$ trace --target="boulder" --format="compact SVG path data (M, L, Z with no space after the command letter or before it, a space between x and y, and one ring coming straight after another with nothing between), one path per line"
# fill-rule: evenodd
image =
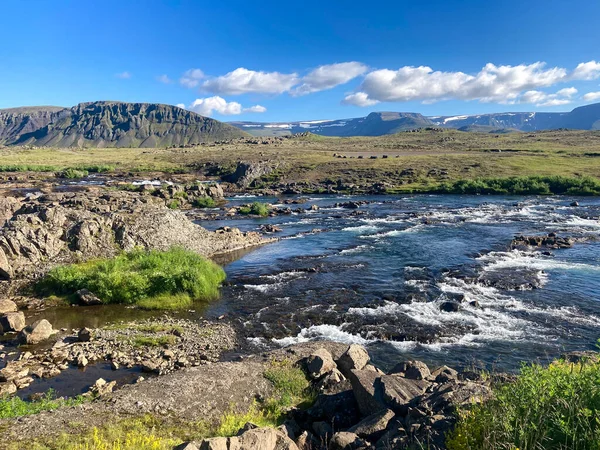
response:
M9 312L0 317L0 331L5 333L8 332L18 332L22 330L26 325L24 313L22 312Z
M0 248L0 279L8 279L12 278L13 274L13 271L11 266L5 253L1 247Z
M83 327L85 328L80 329L78 333L78 341L83 342L89 342L91 339L91 330L87 328Z
M393 374L391 375L384 375L380 377L381 389L381 396L385 404L394 411L401 414L405 414L407 410L408 404L412 402L415 398L424 394L430 383L423 380L415 380L409 379Z
M381 375L376 372L369 370L351 370L349 379L352 385L352 389L359 408L360 413L365 417L378 412L387 408L383 400L381 385Z
M428 378L431 374L429 369L427 365L420 361L406 361L398 364L392 369L391 373L396 374L400 374L409 379L420 380L424 380Z
M203 440L200 445L200 450L299 450L297 446L286 434L279 430L271 428L256 428L245 432L241 435L228 438L212 438Z
M368 444L357 436L356 434L349 432L337 432L332 438L328 446L328 450L355 450L363 448L366 448Z
M101 305L102 301L94 294L87 289L81 289L75 293L79 304L83 306L88 306Z
M307 358L306 362L306 366L310 377L314 379L318 379L337 368L335 363L330 352L323 348L316 351Z
M337 360L338 368L346 377L349 377L352 370L363 370L370 360L369 355L365 348L359 345L351 344L345 353Z
M388 426L389 422L393 419L395 415L393 411L388 409L386 410L382 410L367 417L362 420L357 424L346 431L354 433L360 437L373 441L379 439L383 434Z
M447 366L442 366L431 373L430 379L438 383L445 383L458 380L458 372L455 370Z
M320 438L321 440L326 442L334 435L332 427L328 423L323 421L322 421L312 423L312 428L316 436Z
M307 412L312 422L319 421L325 421L330 424L336 429L345 429L357 423L360 418L360 414L353 390L348 389L334 394L322 394L318 396L314 404Z
M446 302L442 302L439 306L440 311L445 312L456 312L460 310L460 307L459 303L452 301L444 301Z
M28 326L21 331L17 337L18 341L22 344L31 345L37 344L48 339L51 335L57 333L53 329L51 324L45 319L41 319Z
M198 446L192 442L186 442L188 443L183 443L173 448L175 449L172 450L199 450Z
M0 299L0 314L4 314L18 311L18 308L15 302L12 301L7 299Z

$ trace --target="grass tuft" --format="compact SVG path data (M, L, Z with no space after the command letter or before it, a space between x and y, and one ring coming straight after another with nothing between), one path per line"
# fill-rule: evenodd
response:
M494 399L459 412L459 421L454 431L449 437L446 443L449 450L475 450L510 449L529 450L578 449L595 450L600 449L600 363L595 361L576 363L557 361L546 367L536 364L523 366L516 381L497 386L494 390Z
M64 407L79 405L85 402L87 398L80 396L73 398L56 398L53 391L51 389L40 399L28 402L23 400L18 397L0 398L0 419L5 419L16 418L36 414L45 411L52 411Z
M195 199L193 203L193 206L197 208L213 208L217 206L217 205L213 198L207 196L205 197L200 197Z
M138 250L122 254L112 259L91 261L52 269L37 285L38 292L45 295L71 295L81 289L88 289L100 298L104 304L118 303L134 305L149 309L179 309L189 307L193 301L210 301L218 298L220 285L225 279L225 273L221 267L209 260L195 253L179 248L174 248L166 252Z
M241 207L239 210L240 214L245 215L255 215L259 216L264 217L268 216L269 212L269 208L266 204L258 202L254 202L249 206Z

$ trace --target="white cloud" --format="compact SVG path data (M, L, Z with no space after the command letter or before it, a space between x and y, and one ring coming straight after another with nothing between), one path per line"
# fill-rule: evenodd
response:
M592 80L600 78L600 62L592 61L584 63L580 63L572 73L571 77L575 80Z
M131 72L125 71L124 72L118 73L115 75L117 78L124 79L130 79L132 76Z
M368 69L367 65L357 62L346 62L322 66L318 67L302 78L301 82L302 84L295 88L293 92L296 95L303 95L333 88L339 85L344 84L357 77L365 73Z
M584 95L583 98L584 101L592 101L599 100L600 98L600 92L589 92Z
M190 69L185 72L182 76L179 81L182 86L189 88L193 88L197 87L205 76L202 70L198 69Z
M298 76L296 73L286 74L275 72L265 72L249 70L244 68L238 68L238 69L216 78L205 81L202 86L205 90L216 94L225 95L236 95L249 93L272 94L280 94L289 90L298 83Z
M248 108L242 108L241 104L237 102L228 102L223 98L219 96L214 96L212 97L196 99L187 109L188 109L204 116L213 116L213 111L223 115L238 115L245 112L254 113L261 113L266 112L266 108L260 105L256 105Z
M375 105L380 102L376 100L369 99L368 95L364 92L358 92L351 94L347 95L342 102L344 104L358 106L362 107Z
M156 80L162 83L167 84L171 84L173 81L165 74L156 77Z
M462 72L440 72L426 66L415 67L406 66L396 70L382 69L373 71L367 74L356 92L346 96L343 103L364 106L368 106L378 102L396 102L419 101L427 103L450 99L468 101L493 102L509 104L518 103L535 103L541 105L550 105L566 104L568 99L573 95L574 88L565 88L538 102L526 101L540 95L531 93L523 101L519 98L529 92L537 92L541 88L546 88L559 83L575 80L588 80L600 78L600 63L592 61L580 64L572 71L559 67L547 68L544 62L538 62L527 65L523 64L515 66L500 66L490 63L486 64L479 72L473 75Z
M553 94L550 94L542 91L532 90L526 92L520 96L518 102L521 103L527 103L534 104L537 106L559 106L568 104L572 102L572 97L579 91L575 88L571 87L562 89Z
M175 106L182 109L184 109L186 108L185 104L181 103L180 103Z

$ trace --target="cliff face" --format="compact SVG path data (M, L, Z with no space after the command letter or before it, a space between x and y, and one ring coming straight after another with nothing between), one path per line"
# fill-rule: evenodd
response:
M53 108L39 109L28 108L0 111L0 143L7 145L27 145L61 147L159 147L188 145L247 136L244 132L226 124L174 106L157 104L109 102L81 103L70 109Z

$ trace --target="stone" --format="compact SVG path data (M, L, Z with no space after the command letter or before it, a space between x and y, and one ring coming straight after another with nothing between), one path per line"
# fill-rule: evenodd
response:
M310 377L315 380L320 378L337 368L335 363L330 352L323 348L316 351L307 358L306 362L306 366Z
M87 328L83 327L85 328L80 329L78 333L78 340L81 342L89 342L91 339L91 330Z
M383 400L381 385L381 375L376 372L369 370L352 370L349 379L352 385L352 390L358 405L359 410L363 416L368 416L387 408Z
M326 442L334 435L332 427L328 423L323 421L322 421L312 423L312 428L316 436L318 436L322 440Z
M57 332L53 329L51 324L45 319L41 319L28 326L21 331L17 337L18 341L22 344L31 345L37 344L46 340L53 334Z
M101 305L102 301L94 294L87 289L81 289L76 292L77 299L79 304L83 306L90 306Z
M392 369L391 373L396 374L400 374L409 379L420 380L424 380L428 378L431 374L429 369L427 365L420 361L406 361L398 364Z
M220 437L215 438L205 439L201 442L199 449L202 450L229 450L229 442L230 438Z
M408 379L398 375L393 374L391 375L383 375L380 379L382 393L381 396L386 405L394 411L403 415L407 412L408 405L416 398L423 395L431 383L423 380L416 380Z
M455 370L447 366L442 366L431 373L430 379L438 383L446 383L450 381L454 381L458 380L458 372Z
M370 358L365 348L356 344L351 344L345 353L337 360L338 368L346 377L349 377L352 370L362 370L370 362Z
M198 446L194 445L196 444L192 442L186 442L188 443L183 443L173 448L175 449L172 450L199 450Z
M0 279L8 279L12 278L13 274L13 270L3 249L0 246Z
M335 390L336 386L347 380L342 373L336 368L331 371L321 378L317 384L317 388L322 391Z
M580 202L574 201L570 203L570 206L573 207L578 207L580 206L579 203Z
M26 325L25 316L23 312L9 312L0 317L0 331L5 333L8 332L18 332L24 329Z
M256 428L245 432L241 435L228 438L221 437L217 438L204 439L199 446L200 450L299 450L297 445L286 434L279 430L272 428Z
M374 441L380 438L385 431L389 423L395 416L394 412L388 409L380 411L365 418L356 425L346 430L370 441Z
M460 310L460 306L459 303L451 301L444 301L446 302L442 302L439 306L440 311L445 312L456 312Z
M0 397L2 397L14 394L17 390L17 386L11 381L9 382L0 383Z
M88 360L85 355L79 355L76 360L78 367L85 367L87 366L89 361Z
M337 393L329 394L320 394L313 405L307 412L310 417L312 422L319 421L325 421L336 429L345 429L357 423L360 418L360 414L354 393L351 388Z
M356 434L349 432L339 432L334 434L328 446L328 450L356 450L367 447L367 443L361 439Z
M4 314L18 311L18 308L15 302L12 301L7 299L0 299L0 314Z
M100 377L91 388L91 392L98 396L102 396L113 392L116 386L116 381L108 382Z

